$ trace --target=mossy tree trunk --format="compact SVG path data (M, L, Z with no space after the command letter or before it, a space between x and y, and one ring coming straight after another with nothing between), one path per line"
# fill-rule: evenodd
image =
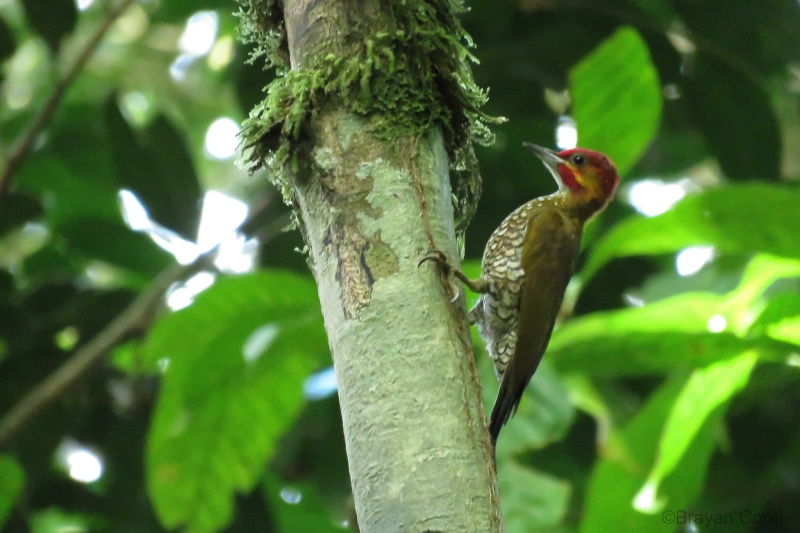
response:
M441 94L422 94L420 89L433 90L439 85L403 87L410 71L431 57L408 57L407 39L422 39L413 25L414 16L398 15L398 9L430 8L437 2L398 2L391 8L378 0L284 0L283 13L290 66L284 77L293 85L273 86L264 109L254 112L250 127L261 133L245 132L257 155L254 159L282 173L282 184L298 213L318 287L336 373L352 484L360 532L494 532L502 530L494 469L463 296L453 302L453 287L433 263L417 265L431 247L442 249L454 262L458 259L448 155L455 144L469 142L467 114L434 108L443 98ZM437 8L453 16L451 2L442 2ZM275 18L274 11L261 10L262 19ZM279 127L279 148L272 144ZM279 107L291 110L276 118ZM426 112L431 118L419 125ZM437 23L434 15L423 20Z

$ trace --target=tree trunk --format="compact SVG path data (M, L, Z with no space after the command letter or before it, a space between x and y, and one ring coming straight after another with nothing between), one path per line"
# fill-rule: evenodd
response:
M429 249L436 246L454 262L458 260L447 154L441 131L433 126L423 135L384 135L376 128L376 121L353 112L332 93L306 123L294 153L289 178L318 287L337 378L351 478L360 531L366 533L498 532L502 530L497 488L480 389L462 295L452 304L454 287L433 263L417 264ZM303 69L306 61L321 53L346 56L382 27L385 16L379 0L284 0L284 13L292 71Z

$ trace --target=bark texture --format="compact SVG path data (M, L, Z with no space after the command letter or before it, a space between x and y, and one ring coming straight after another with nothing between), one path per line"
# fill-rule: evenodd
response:
M480 388L462 296L452 303L453 288L432 263L416 266L429 248L436 246L457 262L448 159L441 132L432 126L424 135L388 136L376 129L375 120L353 113L333 95L307 121L296 150L289 178L317 283L337 377L352 484L360 529L364 533L410 532L415 533L495 532L503 529ZM380 1L285 0L284 11L292 70L300 69L318 53L350 54L384 23Z

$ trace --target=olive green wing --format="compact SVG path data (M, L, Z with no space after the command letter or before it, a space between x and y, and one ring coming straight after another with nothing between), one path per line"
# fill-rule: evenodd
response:
M491 416L489 428L493 443L495 443L501 429L516 410L524 391L537 368L548 345L557 316L579 252L582 227L552 209L546 209L534 215L528 223L521 258L525 279L521 295L517 329L517 342L514 354L505 372Z

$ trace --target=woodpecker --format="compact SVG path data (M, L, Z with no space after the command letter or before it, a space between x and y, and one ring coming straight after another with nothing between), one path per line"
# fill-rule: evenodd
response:
M470 324L476 324L494 364L500 387L488 427L494 445L501 429L516 411L524 391L536 370L548 345L567 285L574 271L585 223L606 207L613 197L619 181L615 166L607 156L595 151L577 148L558 152L527 142L523 145L540 158L558 184L558 192L531 200L512 212L491 235L483 254L481 278L473 280L451 266L442 252L432 249L422 261L433 260L481 297L469 314Z

